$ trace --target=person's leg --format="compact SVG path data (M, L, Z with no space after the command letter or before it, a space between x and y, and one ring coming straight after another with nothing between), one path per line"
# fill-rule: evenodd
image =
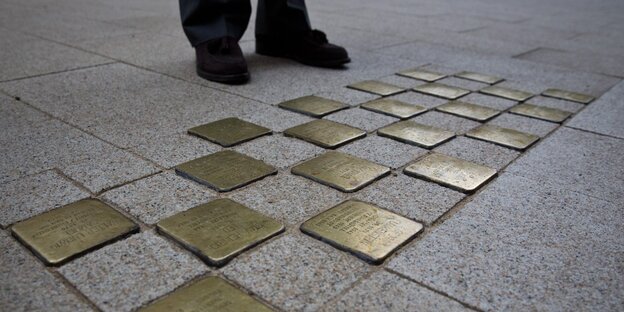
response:
M283 36L295 33L303 33L311 30L311 28L306 6L304 0L258 0L257 16L256 21L256 27L255 31L256 35L275 36Z
M229 36L239 40L246 30L249 20L251 12L251 7L250 0L179 0L181 18L184 31L191 44L195 46L200 43L213 39Z

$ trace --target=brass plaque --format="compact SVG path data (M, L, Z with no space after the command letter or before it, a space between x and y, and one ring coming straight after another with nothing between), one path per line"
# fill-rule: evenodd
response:
M378 81L368 80L369 81L364 81L352 84L347 87L350 88L370 93L382 96L387 96L399 93L405 91L405 89L397 86L382 82Z
M466 136L486 141L519 150L523 150L527 148L540 139L535 135L526 133L511 129L490 125L484 125L466 133Z
M441 79L446 77L447 75L435 72L422 69L412 69L399 72L398 71L397 75L412 78L429 82L433 82Z
M211 265L216 266L222 266L240 253L283 231L284 227L278 222L229 199L216 199L206 204L200 205L160 221L157 225L159 232L168 235Z
M92 199L85 199L44 213L16 224L12 228L12 233L48 265L59 265L68 261L77 256L117 238L138 230L138 226L129 219L109 206L98 200Z
M170 294L152 303L139 311L144 312L189 312L212 311L239 312L268 312L273 311L269 307L232 285L222 278L215 276L207 276L189 285L176 290Z
M452 100L454 100L470 93L470 91L462 88L451 86L446 85L438 83L428 83L421 85L417 86L412 90L426 94L432 95Z
M273 132L269 129L234 117L220 120L196 127L192 128L188 130L189 133L226 147L232 146Z
M480 92L486 94L495 96L503 98L517 101L522 102L527 100L533 96L533 94L526 92L509 88L502 87L496 86L489 86L480 90Z
M451 101L447 103L436 107L436 110L471 119L478 121L484 121L488 120L492 118L500 113L498 110L470 103L459 101Z
M495 84L504 81L504 79L494 76L479 73L466 71L464 71L454 75L457 77L474 81L490 84Z
M354 192L383 177L390 173L390 169L372 162L340 152L333 151L329 151L324 154L293 167L291 171L293 174L302 176L323 184L333 187L344 192Z
M538 106L531 104L523 103L518 105L511 108L510 112L517 114L544 120L549 121L560 123L569 117L573 113L566 111L562 110L548 107Z
M411 118L424 112L428 110L426 108L421 106L408 104L401 101L385 98L380 99L368 102L361 105L362 108L379 113L403 119Z
M437 153L432 153L405 168L404 172L409 175L421 178L467 193L473 192L476 190L496 175L496 170L475 163L452 157Z
M432 148L449 140L455 136L455 133L450 131L431 126L420 124L410 120L403 121L387 126L377 131L378 135L391 138L402 142L426 148Z
M421 224L396 214L364 202L353 200L348 200L304 222L301 226L302 232L328 243L339 249L350 252L365 260L376 264L380 263L392 253L410 240L424 228Z
M595 98L589 95L569 91L557 89L548 89L541 94L548 97L560 98L559 99L567 100L584 104L588 104L594 100Z
M324 148L336 148L352 141L366 136L366 132L360 129L328 120L319 119L300 125L288 129L284 131L284 135L295 137L311 143L315 144Z
M285 109L304 114L314 117L321 117L326 115L343 109L349 107L349 106L343 103L328 99L316 96L307 96L299 98L293 100L282 102L278 106Z
M269 175L277 173L275 168L261 161L231 150L224 150L181 164L175 167L176 172L180 175L209 186L220 192L230 191L261 179Z

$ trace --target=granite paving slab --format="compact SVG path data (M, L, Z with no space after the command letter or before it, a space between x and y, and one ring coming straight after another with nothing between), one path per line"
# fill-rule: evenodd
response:
M263 161L280 169L285 169L297 163L321 154L325 150L317 146L297 139L286 137L280 134L273 134L275 135L266 136L243 144L234 148L236 151Z
M413 145L401 143L397 141L375 135L370 135L365 138L346 145L337 150L389 167L396 169L427 153L426 149L420 148Z
M620 83L609 91L572 119L567 125L575 128L620 138L624 138L624 106L622 102L624 98L624 83Z
M460 136L442 145L435 148L434 151L443 154L479 164L495 169L499 170L506 166L520 155L520 152L487 142L466 137Z

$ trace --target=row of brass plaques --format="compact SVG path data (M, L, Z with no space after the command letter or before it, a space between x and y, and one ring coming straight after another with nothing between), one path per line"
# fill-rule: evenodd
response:
M323 119L319 119L300 125L285 130L284 135L298 138L324 148L336 148L352 141L366 136L366 132L360 129L339 123Z
M264 135L270 134L273 132L269 129L261 126L236 118L227 118L220 120L196 127L192 128L188 130L189 133L200 137L225 147L231 146L245 142Z
M446 85L438 83L428 83L421 85L417 86L412 90L422 93L448 99L453 100L457 99L470 93L470 91L462 88L451 86Z
M417 123L411 120L406 120L388 126L378 130L378 135L390 138L402 142L426 148L432 148L449 140L455 136L455 133L435 127Z
M494 76L479 73L473 72L464 71L454 75L457 77L469 80L490 84L495 84L504 81L504 79Z
M564 90L556 89L548 89L542 93L542 95L555 98L576 102L583 104L588 104L594 100L594 97L587 95L579 93Z
M278 106L285 109L315 117L319 118L334 112L350 107L343 103L320 97L316 96L306 96L300 98L280 103Z
M527 103L522 103L511 108L509 112L516 114L543 120L555 122L560 123L569 117L572 113L570 112L553 108L538 106Z
M352 84L346 87L353 89L370 93L382 96L388 96L403 92L405 89L400 87L379 81L367 80L368 81L363 81Z
M491 95L520 102L526 101L534 95L527 92L499 86L489 86L479 90L479 92L489 95Z
M466 136L490 142L507 147L519 150L524 150L539 140L538 136L522 132L512 129L504 128L492 125L483 125L466 133Z
M422 69L409 69L411 70L407 70L399 72L396 74L398 75L410 78L412 78L429 82L433 82L441 79L446 77L446 75L439 73Z
M426 108L418 105L414 105L402 102L397 100L384 98L368 102L361 105L361 108L365 109L379 113L402 119L407 119L423 113L428 110Z
M465 102L459 101L451 101L447 103L436 107L436 110L463 117L481 122L486 121L498 115L500 111L487 107Z

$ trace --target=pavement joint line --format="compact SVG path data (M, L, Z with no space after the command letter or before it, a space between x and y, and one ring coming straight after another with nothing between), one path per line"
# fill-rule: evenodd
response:
M573 129L575 130L593 134L596 135L614 139L623 140L624 140L624 138L611 135L597 132L580 128L579 128L572 126L565 125L566 128Z
M0 80L0 84L3 83L13 82L30 79L33 78L45 77L46 76L58 74L70 72L87 69L114 64L119 62L112 60L109 62L92 65L82 66L68 69L43 73L29 76L14 78L6 80Z

